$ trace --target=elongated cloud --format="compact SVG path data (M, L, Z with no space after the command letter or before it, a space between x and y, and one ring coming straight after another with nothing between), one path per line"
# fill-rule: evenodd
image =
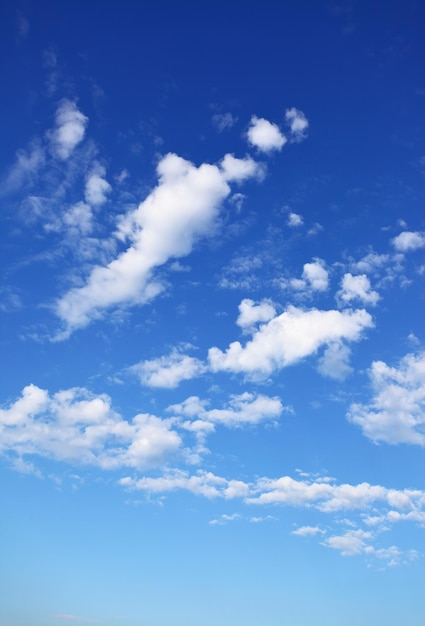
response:
M287 366L317 351L319 347L344 340L349 341L358 341L365 329L373 326L372 318L365 310L347 311L340 312L335 310L323 311L315 309L305 311L290 305L285 312L275 317L261 327L253 334L253 338L243 347L239 341L232 342L225 352L216 347L210 348L208 356L212 371L230 371L265 376L270 375L273 371Z
M425 352L417 355L409 354L402 358L398 367L391 367L381 361L374 361L369 374L374 395L368 404L352 404L347 416L349 420L360 427L365 435L373 441L394 444L406 443L425 446Z
M143 304L163 291L163 285L152 277L153 269L167 262L171 258L178 258L188 255L197 239L208 234L213 227L221 202L230 194L229 180L241 180L257 175L258 171L252 159L237 159L229 154L223 159L221 168L206 163L198 167L171 152L159 162L157 169L159 180L158 184L145 200L120 223L119 238L131 241L130 246L107 265L94 267L85 286L73 289L57 302L56 312L65 325L65 332L60 336L65 337L76 328L85 326L93 319L100 316L103 310L114 305Z

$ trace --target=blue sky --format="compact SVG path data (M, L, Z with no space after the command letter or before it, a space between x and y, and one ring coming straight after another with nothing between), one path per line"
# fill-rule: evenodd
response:
M423 307L424 247L424 143L423 6L412 0L387 2L92 2L4 2L0 13L2 78L0 179L1 227L0 341L2 360L0 412L1 513L1 622L10 626L60 626L68 623L133 626L336 625L419 626L423 620L425 490L423 470L425 378Z

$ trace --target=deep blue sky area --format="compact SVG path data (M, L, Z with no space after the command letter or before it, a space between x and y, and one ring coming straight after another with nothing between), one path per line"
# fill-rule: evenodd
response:
M9 626L59 626L69 623L109 626L310 626L420 626L423 622L425 492L424 475L425 417L424 248L425 102L424 51L425 8L421 2L342 0L329 1L123 2L30 0L3 3L0 9L0 361L0 623Z

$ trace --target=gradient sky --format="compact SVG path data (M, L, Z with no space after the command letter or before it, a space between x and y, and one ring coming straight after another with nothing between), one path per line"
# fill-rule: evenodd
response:
M425 9L418 1L184 2L4 1L0 10L1 120L0 188L1 218L0 349L2 362L0 408L1 515L0 622L8 626L63 626L68 623L108 626L419 626L423 621L425 491L423 461L425 438L424 262L425 78L423 74Z

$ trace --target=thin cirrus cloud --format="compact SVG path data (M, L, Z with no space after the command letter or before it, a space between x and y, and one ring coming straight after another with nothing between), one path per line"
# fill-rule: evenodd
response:
M132 242L127 249L105 266L95 266L83 287L71 289L56 303L56 313L65 325L65 330L56 337L60 339L67 338L73 330L85 326L102 315L104 309L116 305L143 304L155 297L164 289L164 285L153 277L153 270L167 262L171 258L176 259L188 255L196 241L210 232L218 215L221 203L230 193L229 182L240 182L248 178L257 177L262 169L250 158L238 159L231 155L226 155L219 166L206 164L196 167L188 161L171 153L161 159L157 167L159 183L136 210L126 215L119 225L118 238Z

